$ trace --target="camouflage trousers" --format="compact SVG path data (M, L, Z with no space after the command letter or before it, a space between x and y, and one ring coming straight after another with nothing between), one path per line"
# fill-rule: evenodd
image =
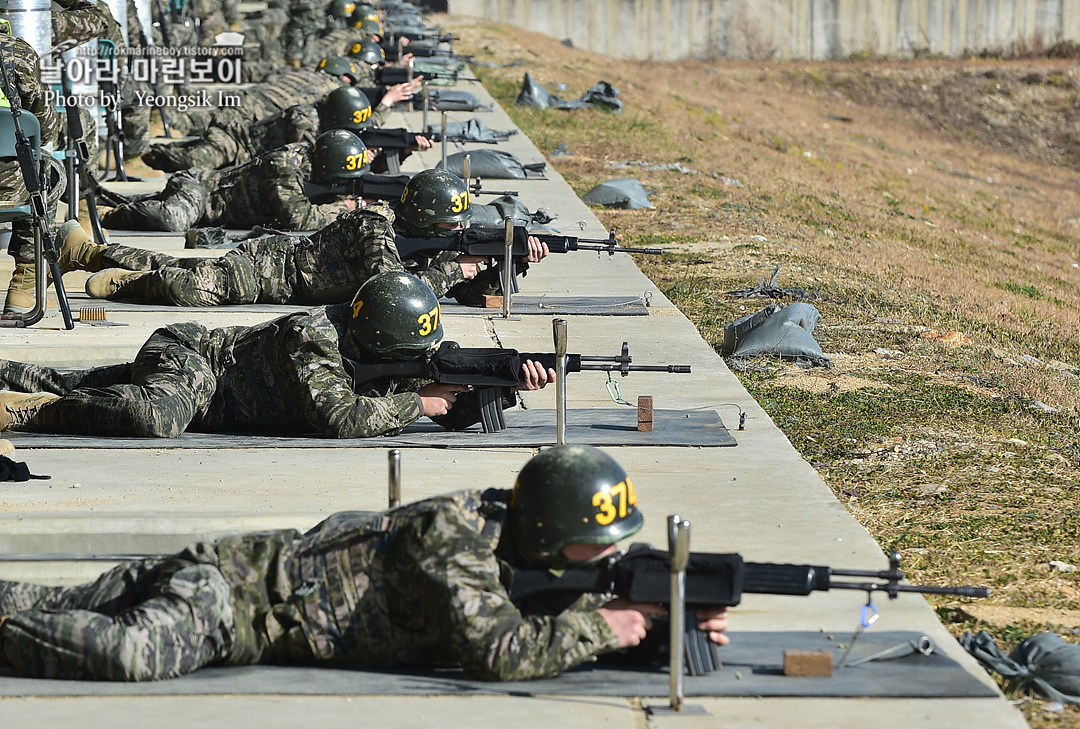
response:
M62 163L48 155L42 169L47 177L42 177L50 185L46 196L48 220L55 234L55 219L58 201L67 187ZM0 201L24 204L29 198L19 164L11 162L2 162L0 166ZM7 252L20 262L30 262L34 260L34 240L32 222L26 219L11 222L12 233Z
M48 392L61 395L59 399L42 408L25 429L38 432L129 437L178 437L192 423L208 412L217 388L216 376L207 360L167 329L159 329L142 346L132 363L84 369L62 371L38 365L0 360L0 385L12 390L26 392Z
M0 614L11 616L0 626L0 645L14 675L35 678L143 681L175 677L226 659L235 642L236 633L230 586L216 565L207 563L192 551L169 558L120 564L92 583L71 587L51 587L0 580Z
M206 215L209 193L202 181L201 171L183 171L171 176L163 192L121 205L100 216L103 226L123 230L142 230L182 232L194 227Z
M260 300L264 282L251 259L237 252L214 258L179 258L146 250L111 244L103 257L103 267L136 271L147 271L148 275L124 287L117 298L192 307L255 303Z

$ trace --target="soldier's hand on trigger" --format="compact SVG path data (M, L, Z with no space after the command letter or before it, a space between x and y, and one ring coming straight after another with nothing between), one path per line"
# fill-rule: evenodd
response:
M446 415L456 400L456 393L469 391L467 387L459 385L448 385L437 383L432 383L425 386L418 391L422 401L423 415L430 417Z
M539 363L532 360L526 360L522 365L522 375L517 390L526 390L526 391L543 389L549 382L553 382L555 378L555 374L554 370L550 368L546 369Z
M528 243L529 253L527 261L533 263L538 262L544 258L549 254L549 249L547 245L534 236L528 236Z
M708 633L710 640L719 645L727 645L731 639L723 633L728 627L728 608L724 606L717 606L699 610L695 613L698 620L697 628Z
M618 599L608 603L597 611L605 620L618 639L620 648L627 648L637 646L645 637L647 633L653 626L653 618L667 615L666 610L660 605L653 603L638 603L623 599Z
M484 267L490 264L490 259L484 256L462 255L454 259L461 267L464 279L469 280L475 278Z

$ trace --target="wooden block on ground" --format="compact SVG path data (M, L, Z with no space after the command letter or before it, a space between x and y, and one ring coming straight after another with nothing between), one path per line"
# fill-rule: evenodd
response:
M791 676L831 676L833 671L833 655L831 650L798 650L793 649L784 651L784 674Z
M653 429L653 396L638 396L637 423L637 430L640 432L651 432Z
M503 306L503 296L489 295L485 295L484 298L483 308L496 309L501 309Z

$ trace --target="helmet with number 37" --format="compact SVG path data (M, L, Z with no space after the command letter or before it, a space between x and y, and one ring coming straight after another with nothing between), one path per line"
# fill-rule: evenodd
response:
M399 271L380 273L368 279L360 288L352 301L350 331L361 346L375 355L388 359L403 360L414 359L441 343L443 336L440 305L433 291L418 277Z
M541 557L557 567L564 564L562 549L570 544L611 545L638 532L643 524L633 484L623 469L612 457L596 448L582 445L560 445L545 451L532 459L521 469L514 487L508 511L506 527L519 551L526 557Z
M311 177L313 182L328 184L342 183L368 173L370 168L371 154L362 141L354 132L344 129L331 129L317 137L310 153L312 172Z
M464 181L454 174L443 169L426 169L413 176L405 186L398 207L398 213L403 224L414 234L424 237L448 237L454 234L454 228L472 217L470 194Z

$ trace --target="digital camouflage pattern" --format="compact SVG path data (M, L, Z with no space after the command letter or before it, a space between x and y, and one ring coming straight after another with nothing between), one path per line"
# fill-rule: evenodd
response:
M152 168L170 172L191 168L214 169L243 164L258 156L292 143L313 144L320 131L320 121L316 103L306 103L293 106L259 120L229 120L212 123L201 139L183 143L154 145L142 158Z
M308 37L304 45L302 60L303 66L312 66L328 56L345 56L354 43L358 43L366 37L360 29L350 28L331 29L319 34ZM363 87L374 86L374 74L367 64L358 64L365 75L357 81L356 85Z
M102 268L117 268L150 273L124 286L109 298L185 306L206 306L259 303L312 305L349 302L362 282L381 272L406 270L422 279L439 296L465 291L478 297L494 285L482 274L479 283L464 280L455 252L442 253L420 265L410 260L403 265L395 244L394 212L382 203L340 215L333 223L309 236L273 235L245 242L218 258L178 258L166 254L114 244L107 248L101 260Z
M305 68L288 68L275 71L264 80L243 89L238 107L217 107L193 108L183 115L177 115L175 127L183 134L190 136L202 136L213 122L224 124L234 120L251 121L263 118L299 103L313 102L322 98L332 90L342 85L341 80L322 71Z
M339 304L287 315L258 325L208 329L194 322L171 325L156 331L140 349L133 363L64 371L38 365L0 360L0 385L15 391L55 393L63 397L42 408L24 430L52 433L146 437L177 437L186 430L219 433L249 432L291 434L317 433L331 438L354 438L397 433L422 416L421 398L415 393L427 382L410 379L366 383L357 393L352 386L355 363L379 362L363 351L349 333L350 304ZM433 419L447 429L461 429L480 422L480 403L475 393L462 393L448 415ZM504 407L514 406L514 396L506 397Z
M490 680L524 680L552 676L619 648L617 638L597 610L607 597L587 594L562 612L522 611L511 602L502 579L519 560L511 547L501 542L508 490L466 491L421 501L387 512L344 512L334 515L303 536L287 531L229 537L210 544L199 544L167 560L121 565L90 585L74 588L49 588L0 581L0 612L12 614L0 630L0 641L16 676L134 680L170 677L211 664L277 663L340 666L461 666L470 676ZM96 614L96 608L121 620Z
M186 231L194 227L217 226L246 229L261 225L287 231L318 230L349 209L343 200L316 205L306 196L304 187L311 173L308 144L291 144L236 167L210 171L186 170L172 175L161 193L121 205L102 216L102 222L106 227L131 230Z
M302 61L304 53L304 47L308 38L321 32L327 27L328 19L326 4L320 0L289 0L288 9L288 20L283 30L285 58L293 62Z

